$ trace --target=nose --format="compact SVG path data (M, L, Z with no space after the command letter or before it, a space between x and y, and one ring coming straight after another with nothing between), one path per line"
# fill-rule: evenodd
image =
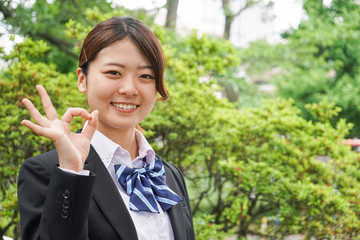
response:
M120 83L118 88L118 92L120 95L135 96L139 94L138 89L136 83L136 79L135 79L132 77L121 78Z

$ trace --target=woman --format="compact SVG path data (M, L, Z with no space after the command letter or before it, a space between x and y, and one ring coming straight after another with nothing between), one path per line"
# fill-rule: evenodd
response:
M161 47L155 35L139 21L132 18L120 18L116 17L98 24L85 38L79 60L79 67L77 71L79 92L87 94L90 113L83 108L69 108L60 120L45 89L41 86L37 86L47 117L42 116L28 98L23 101L36 123L23 119L23 124L37 134L51 139L57 149L24 161L19 173L18 182L18 193L23 240L30 239L130 239L180 239L195 239L189 201L183 176L177 168L158 157L140 131L135 128L151 112L159 93L164 100L168 97L163 81L164 59ZM74 116L80 116L87 120L83 130L76 133L70 132L70 125Z

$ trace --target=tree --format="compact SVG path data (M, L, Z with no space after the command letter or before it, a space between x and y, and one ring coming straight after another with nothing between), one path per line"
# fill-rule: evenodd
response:
M260 0L235 0L237 1L231 0L222 0L222 7L224 12L225 22L223 38L230 40L231 28L232 24L235 19L236 18L242 14L245 10L254 6L264 1ZM237 10L234 11L234 6L232 6L239 3L240 5ZM267 5L268 7L272 5L272 1L268 1Z
M223 92L226 97L232 102L238 102L240 106L259 105L258 101L259 97L255 88L250 84L246 81L244 77L238 77L239 73L239 67L231 69L233 70L226 73L228 74L221 79L220 83L223 88ZM223 38L229 40L231 32L231 27L234 20L238 17L246 10L257 5L264 4L262 7L266 9L272 6L272 1L254 0L241 0L237 1L231 0L222 0L222 6L225 18L225 22ZM239 9L235 12L234 9Z
M179 1L180 0L167 0L166 5L167 11L165 27L174 31L175 31L176 28L177 12Z
M3 21L6 25L9 32L31 38L35 40L44 40L53 47L47 56L49 62L55 63L62 72L66 72L73 71L76 64L77 56L73 49L74 42L65 37L65 23L71 19L84 24L89 24L84 11L91 6L96 6L100 11L105 12L111 11L111 3L105 0L94 0L88 1L68 0L42 1L35 1L33 4L26 0L17 1L9 0L0 0L0 11L2 14ZM73 66L70 70L69 66Z
M241 54L243 64L247 66L247 73L253 77L263 75L275 68L277 73L271 78L278 88L277 95L286 98L293 98L297 106L301 108L306 118L311 120L312 116L304 106L308 103L320 102L325 97L334 102L344 110L332 121L337 122L340 118L345 118L349 121L355 123L353 130L350 132L350 136L358 136L360 132L360 124L358 116L360 109L360 95L358 91L359 77L359 48L360 44L358 34L360 16L359 11L360 7L358 3L351 1L332 1L327 5L322 1L310 1L304 1L304 5L308 18L302 21L297 29L290 29L282 35L284 39L283 43L272 45L262 42L252 43L248 49L243 50Z

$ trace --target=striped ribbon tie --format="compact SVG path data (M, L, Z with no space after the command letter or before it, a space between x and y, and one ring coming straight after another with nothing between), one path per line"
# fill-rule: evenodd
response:
M130 197L130 209L134 211L144 211L156 213L159 213L157 202L161 206L162 210L166 211L181 201L182 199L165 184L165 172L164 167L160 158L157 159L144 167L139 169L131 168L118 164L114 166L117 178L120 184Z

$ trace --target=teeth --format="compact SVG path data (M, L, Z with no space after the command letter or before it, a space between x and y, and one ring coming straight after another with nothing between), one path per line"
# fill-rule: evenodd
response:
M113 103L111 104L118 108L120 108L126 110L136 109L137 106L135 105L119 104L117 103Z

